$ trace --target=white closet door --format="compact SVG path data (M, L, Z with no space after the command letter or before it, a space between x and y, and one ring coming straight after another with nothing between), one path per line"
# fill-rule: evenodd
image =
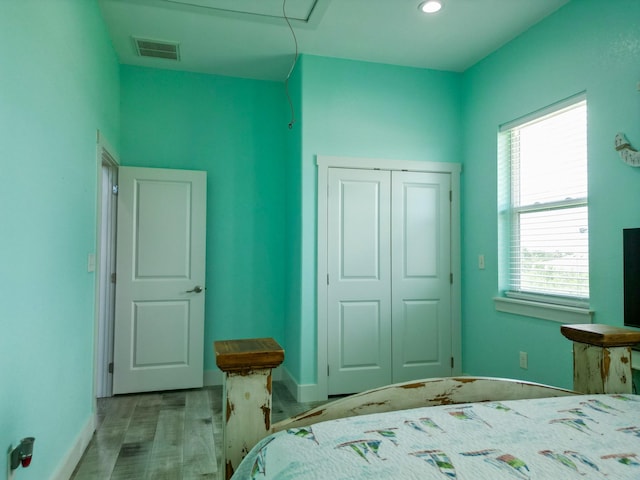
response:
M411 172L393 172L392 177L392 283L392 345L393 383L421 378L451 376L451 313L450 260L451 256L450 225L450 174Z
M390 253L390 171L343 169L329 169L328 186L328 333L329 395L357 392L391 383L391 294Z

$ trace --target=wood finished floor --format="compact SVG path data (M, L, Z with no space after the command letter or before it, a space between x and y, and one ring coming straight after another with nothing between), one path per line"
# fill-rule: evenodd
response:
M124 395L108 398L98 399L98 425L93 437L70 480L139 480L143 479L166 480L221 479L222 425L222 386L191 390ZM273 382L272 420L276 422L311 408L320 403L297 403L286 388L280 382Z

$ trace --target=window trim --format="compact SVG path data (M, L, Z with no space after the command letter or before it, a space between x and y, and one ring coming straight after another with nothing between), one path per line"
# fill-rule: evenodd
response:
M525 300L517 298L501 297L494 297L495 310L498 311L523 316L553 321L565 324L578 324L593 323L594 310L587 308L548 303L540 301Z
M497 311L567 323L592 323L594 311L589 308L590 296L586 298L573 298L550 294L510 291L507 284L500 284L500 296L494 298L495 307ZM510 226L506 227L509 232L504 232L510 240L514 222L518 222L520 214L525 213L538 212L550 209L554 210L566 208L589 207L588 194L587 197L573 198L545 203L538 203L531 205L522 205L514 207L510 201L505 205L506 209L499 208L497 213L499 218L507 215ZM539 120L548 115L554 114L582 103L587 104L586 92L582 92L501 125L498 130L499 135L498 146L504 134L525 124ZM507 160L508 164L504 170L498 169L498 184L508 184L508 195L511 196L513 187L510 156ZM513 256L509 254L507 259L503 259L501 269L510 269ZM503 231L503 227L499 227L499 231ZM499 178L504 175L503 180ZM499 158L499 163L503 161Z
M504 296L507 298L551 305L557 305L585 309L589 309L589 303L588 299L576 297L553 295L515 291L506 291Z
M552 114L581 102L587 100L586 90L560 101L547 106L513 120L500 125L499 128L499 132L502 133L527 123L531 122L547 115Z

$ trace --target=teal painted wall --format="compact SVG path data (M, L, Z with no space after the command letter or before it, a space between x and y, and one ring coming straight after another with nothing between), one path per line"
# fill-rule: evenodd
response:
M212 346L214 340L268 336L284 343L285 259L285 169L286 157L284 133L287 129L284 89L280 83L126 66L121 66L121 164L132 166L201 170L208 174L206 311L205 330L205 370L216 370Z
M96 156L96 129L100 130L113 146L118 146L119 137L119 91L118 64L96 1L61 0L50 2L26 0L0 2L0 179L0 266L0 448L5 452L25 436L36 436L35 453L31 466L18 473L19 480L46 480L58 469L82 430L93 418L94 328L94 275L87 272L87 255L95 251L97 163ZM0 478L4 478L7 458L4 453L0 456Z
M462 75L454 73L303 55L300 66L302 79L302 108L304 115L302 124L301 187L301 233L300 337L299 384L316 383L317 318L316 291L317 174L316 155L327 155L441 162L461 162L462 92Z
M498 294L498 268L496 196L496 139L499 125L583 91L587 92L588 110L588 155L590 214L589 220L591 305L595 312L595 322L622 326L622 228L640 226L640 170L625 165L613 149L613 141L616 131L626 132L631 143L640 146L640 93L636 87L640 77L640 3L635 0L617 0L604 7L597 0L579 0L570 3L465 73L465 137L463 188L463 368L466 373L521 378L568 387L572 385L572 367L571 344L561 336L558 323L495 312L492 298ZM529 370L519 369L519 350L529 353ZM487 269L482 271L477 269L477 254L485 254Z

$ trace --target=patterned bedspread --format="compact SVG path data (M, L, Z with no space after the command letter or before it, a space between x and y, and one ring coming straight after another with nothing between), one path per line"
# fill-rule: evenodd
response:
M340 479L459 479L463 480L530 479L562 480L569 479L640 479L640 395L581 395L566 397L429 407L335 420L277 433L264 439L251 451L238 468L232 479L297 479L335 480Z

